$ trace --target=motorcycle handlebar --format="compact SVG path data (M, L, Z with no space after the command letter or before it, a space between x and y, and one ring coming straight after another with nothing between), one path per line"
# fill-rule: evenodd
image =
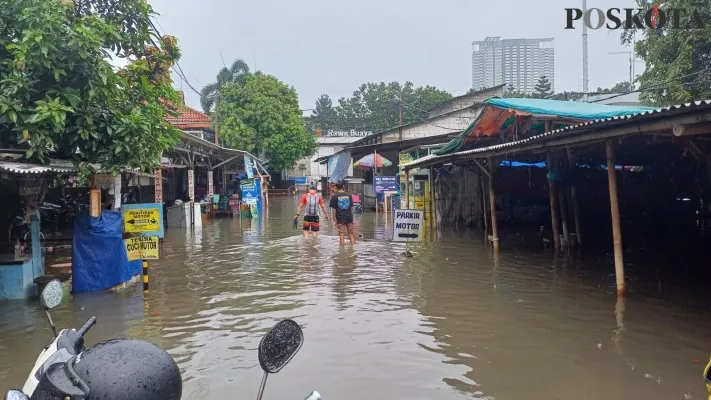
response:
M316 391L314 391L304 400L322 400L322 398L320 394Z
M93 316L87 320L77 331L78 334L83 337L91 328L96 322L96 318L97 317Z

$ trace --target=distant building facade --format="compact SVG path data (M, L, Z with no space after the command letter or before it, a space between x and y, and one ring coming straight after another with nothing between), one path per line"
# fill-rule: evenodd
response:
M533 92L537 82L541 76L546 76L551 84L551 89L555 90L554 51L552 38L530 39L502 39L498 37L488 37L484 40L472 42L472 87L475 91L504 84L509 88L520 92L529 93Z

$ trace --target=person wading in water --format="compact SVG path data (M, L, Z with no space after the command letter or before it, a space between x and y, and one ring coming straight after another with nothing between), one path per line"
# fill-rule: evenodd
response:
M332 210L334 221L339 232L340 244L345 246L345 235L348 234L350 242L353 246L356 243L354 230L353 203L352 196L344 191L344 185L341 183L336 183L336 192L330 199L329 206Z
M318 237L319 229L320 231L319 206L323 211L325 218L328 222L328 214L324 204L323 198L317 193L316 187L312 185L309 188L309 192L302 197L296 214L294 219L297 220L302 210L306 207L306 211L304 217L303 232L304 230L304 237L308 238L310 232L313 232L314 238Z

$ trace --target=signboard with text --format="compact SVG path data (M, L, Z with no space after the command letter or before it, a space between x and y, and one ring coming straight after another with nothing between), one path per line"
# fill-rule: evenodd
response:
M377 194L381 194L387 192L398 192L400 188L399 185L399 178L396 176L375 176L374 181L374 192Z
M138 233L144 236L153 236L164 237L163 216L163 208L162 204L154 203L145 203L143 204L127 204L122 206L123 229L125 233Z
M258 188L254 180L247 180L240 185L241 191L242 203L250 205L257 205L260 195Z
M154 185L155 202L158 203L162 203L163 201L162 182L162 169L157 167L154 171L155 187Z
M124 241L126 245L128 260L130 261L154 259L159 259L159 236L141 236L139 237L125 239Z
M293 180L294 180L294 184L297 185L307 185L308 183L308 178L304 176L302 177L291 177L288 179Z
M364 137L368 136L372 134L372 130L358 130L354 129L344 130L336 130L332 129L326 130L318 128L314 132L317 137Z
M191 169L187 171L188 187L188 193L190 201L193 202L195 201L195 187L194 174L194 170Z
M208 198L209 198L211 202L214 194L214 183L213 172L212 170L208 170Z
M393 242L421 242L423 234L424 214L424 210L413 210L401 209L394 212L394 221Z

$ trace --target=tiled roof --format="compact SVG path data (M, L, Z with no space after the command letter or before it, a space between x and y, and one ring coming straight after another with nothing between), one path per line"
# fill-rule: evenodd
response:
M211 124L211 119L209 115L192 108L185 105L184 94L185 93L181 92L182 100L182 104L177 106L177 112L180 114L176 116L167 116L166 119L170 124L183 129L187 128L198 129L202 128L205 129L210 128Z

